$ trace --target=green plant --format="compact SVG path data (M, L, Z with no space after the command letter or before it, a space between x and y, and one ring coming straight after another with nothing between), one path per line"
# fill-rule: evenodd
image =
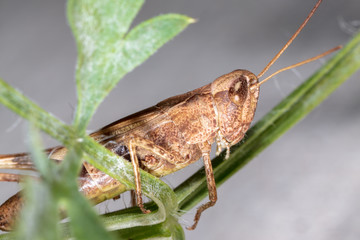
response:
M114 1L69 1L68 8L69 20L77 41L79 56L76 78L79 101L74 123L69 127L30 101L3 81L0 81L0 102L31 122L33 126L39 128L64 144L70 151L65 161L57 166L46 159L41 152L41 145L35 129L31 128L32 150L35 163L43 179L40 184L26 183L28 205L24 210L23 219L20 223L17 237L23 239L54 239L71 233L76 238L85 239L113 238L115 234L109 234L105 229L83 197L77 192L76 179L81 157L106 173L122 182L130 189L134 188L131 165L106 149L85 135L86 126L97 107L121 77L138 65L148 57L165 42L173 37L194 20L190 18L173 14L161 16L142 23L125 35L133 19L144 1L119 1L120 6L113 6ZM216 183L221 184L283 133L308 113L360 67L360 35L357 35L350 43L312 77L285 99L250 130L242 144L233 148L231 158L225 162L221 156L213 160ZM115 232L117 238L126 238L139 239L151 237L164 237L183 238L183 232L175 217L182 213L177 210L187 210L193 207L207 195L206 182L202 169L173 191L164 182L142 171L143 192L157 204L157 210L148 215L140 214L137 209L128 209L105 215L102 220L109 229L125 228ZM71 220L68 228L59 229L57 214L59 208L66 210ZM154 30L152 34L144 35L144 29ZM146 45L149 39L156 42L155 46ZM33 225L29 227L27 219L36 219L40 221L30 221ZM119 18L113 25L108 22L114 23L114 16ZM10 237L5 235L0 238ZM141 52L135 51L141 48ZM149 207L156 209L154 205Z
M78 193L76 180L83 158L106 172L126 185L130 189L134 189L134 183L131 164L107 150L85 135L86 127L99 104L123 76L144 61L165 43L179 33L189 24L195 21L191 18L177 14L165 14L143 22L129 31L131 23L143 4L145 0L118 1L70 0L68 3L68 19L77 43L78 53L78 60L76 72L78 103L75 119L71 126L66 125L42 109L1 80L0 85L1 103L8 107L51 136L63 143L69 150L65 160L57 166L47 162L40 152L41 147L37 139L33 140L33 155L36 159L35 163L43 180L41 184L28 183L26 194L28 200L17 233L18 239L48 239L51 234L53 239L60 237L57 214L48 214L64 208L71 220L69 225L71 234L77 239L110 239L111 235L106 231L87 201ZM166 184L149 174L144 173L142 177L144 182L143 191L161 206L158 211L147 215L137 214L127 226L147 225L163 221L166 217L176 211L177 205L175 194ZM46 196L49 201L37 199L42 195ZM26 219L35 219L29 227ZM38 205L44 201L46 207ZM51 215L54 221L47 221ZM154 188L159 190L153 193Z

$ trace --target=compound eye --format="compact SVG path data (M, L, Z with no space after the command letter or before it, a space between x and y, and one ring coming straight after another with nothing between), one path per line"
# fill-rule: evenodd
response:
M238 106L242 106L244 103L247 97L248 93L248 82L246 77L242 76L241 76L233 82L229 90L229 97L232 102Z

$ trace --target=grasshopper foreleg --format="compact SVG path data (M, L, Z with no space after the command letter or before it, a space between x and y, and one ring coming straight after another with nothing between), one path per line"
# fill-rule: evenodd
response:
M210 201L200 206L197 210L197 212L194 218L194 223L191 227L187 227L188 230L194 230L196 227L199 221L201 215L203 211L204 211L208 208L214 206L217 200L217 193L215 181L210 156L211 145L207 143L203 144L200 144L200 148L201 148L203 153L202 154L206 176L209 195L209 199Z

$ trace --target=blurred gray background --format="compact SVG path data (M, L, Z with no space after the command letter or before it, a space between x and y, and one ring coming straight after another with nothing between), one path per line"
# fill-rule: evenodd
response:
M187 239L360 239L360 151L358 137L360 133L360 74L357 73L305 119L279 139L227 182L218 191L219 199L216 206L204 212L196 231L186 232ZM315 4L315 0L259 0L255 1L216 0L152 0L146 2L135 23L163 13L175 12L186 14L199 20L161 49L145 63L126 76L101 105L88 129L95 130L122 117L155 104L165 98L197 88L210 82L219 76L238 68L245 68L257 74L295 31ZM71 122L76 102L74 82L74 68L76 60L76 48L66 20L65 7L66 1L54 0L0 0L0 76L47 110L67 123ZM351 37L351 21L360 20L360 0L325 0L307 26L294 43L271 69L269 74L281 67L306 59L340 44L345 44ZM285 96L323 64L323 59L305 66L283 73L262 87L255 121L260 118ZM0 105L0 153L12 153L26 151L26 122ZM200 161L192 166L169 176L165 181L174 187L202 165ZM0 183L0 203L17 191L18 184ZM182 217L181 221L184 225L191 225L195 209ZM122 204L122 200L105 204L105 209ZM57 142L47 137L46 146L54 146Z

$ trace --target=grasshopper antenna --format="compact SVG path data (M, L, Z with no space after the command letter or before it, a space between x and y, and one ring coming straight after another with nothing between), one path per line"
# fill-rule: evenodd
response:
M325 56L343 47L340 45L339 45L327 51L316 56L300 62L281 69L272 74L260 82L259 81L258 86L262 85L264 83L276 75L286 70L288 70L305 64L316 60Z
M318 1L311 11L307 17L301 25L293 35L283 47L275 56L267 65L258 75L257 77L258 79L266 73L267 71L276 61L282 54L290 45L297 36L306 25L317 9L322 1L323 0L318 0Z

